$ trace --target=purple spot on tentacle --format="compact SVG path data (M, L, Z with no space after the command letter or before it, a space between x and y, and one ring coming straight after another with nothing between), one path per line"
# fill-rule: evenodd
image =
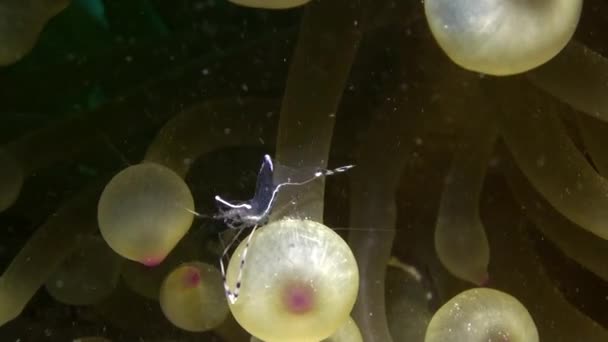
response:
M186 287L195 287L199 285L201 280L201 275L198 269L194 267L188 267L185 273L184 278L184 283Z
M284 296L284 300L285 308L290 312L296 314L304 314L310 311L314 306L315 299L315 295L313 289L306 285L303 286L298 284L291 284L285 288Z
M489 275L486 275L479 283L478 285L481 287L488 287L490 284L490 279Z
M164 257L148 257L146 258L145 258L140 262L144 265L148 267L155 267L161 264L164 259Z

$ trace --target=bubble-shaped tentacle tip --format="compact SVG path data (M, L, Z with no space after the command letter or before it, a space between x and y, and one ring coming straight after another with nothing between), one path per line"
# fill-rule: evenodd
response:
M308 220L284 219L270 224L259 229L252 238L243 267L241 267L241 256L246 246L247 238L237 248L230 261L227 273L227 281L231 288L239 287L238 300L230 308L236 320L251 334L266 342L319 341L332 335L345 323L355 302L358 291L359 275L356 261L350 249L343 239L332 230L320 223ZM235 283L241 268L243 274L239 285Z
M100 198L98 205L98 222L102 236L114 251L126 258L143 264L147 266L155 266L162 262L168 254L185 234L191 226L193 219L194 200L189 189L183 180L171 170L163 166L153 163L142 163L127 168L116 175L106 186Z
M428 326L424 342L475 342L500 341L523 342L538 342L539 338L536 326L527 309L516 298L497 290L486 288L476 288L462 292L443 305L435 314Z
M182 265L173 270L165 279L161 287L159 299L162 311L169 321L180 328L189 331L198 332L210 330L217 327L226 319L228 312L228 306L223 293L222 278L218 270L207 264L199 262L190 262Z
M321 342L362 342L363 340L361 333L357 325L353 319L349 318L334 334L327 338L322 340ZM252 335L250 342L263 342L263 341Z
M571 38L578 24L582 6L582 0L537 0L533 1L511 0L424 0L426 17L433 35L446 54L457 64L467 69L492 75L507 75L525 72L546 62L558 54Z
M309 0L228 0L235 4L247 7L259 8L272 9L286 9L301 6L311 1Z

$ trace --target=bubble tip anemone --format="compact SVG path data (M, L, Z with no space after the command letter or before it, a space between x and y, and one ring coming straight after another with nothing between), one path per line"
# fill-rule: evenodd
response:
M560 52L572 37L577 26L582 7L582 0L505 1L473 0L424 0L426 18L432 33L439 45L450 59L465 69L497 76L503 76L522 73L542 65ZM528 32L523 35L519 32Z
M224 321L228 314L228 306L223 295L222 278L218 271L210 265L199 262L189 262L179 266L166 276L161 287L159 299L159 303L164 314L175 326L187 331L200 332L216 328Z
M484 288L475 288L464 291L448 301L435 313L428 326L425 337L425 342L462 341L485 341L497 339L501 340L538 342L539 338L535 323L526 308L517 299L506 293L494 289Z
M347 320L355 302L358 293L359 275L356 261L349 247L341 237L328 227L314 221L294 219L284 219L269 224L256 232L251 241L242 275L242 284L237 302L229 305L235 318L243 328L253 335L265 341L298 341L321 340L331 335ZM233 287L240 268L241 258L247 239L243 241L233 255L228 267L227 281Z
M105 187L99 199L98 206L98 224L102 237L114 251L125 258L141 263L147 266L157 266L179 242L189 229L193 221L194 200L188 187L181 177L169 168L155 163L147 162L130 166L115 175Z

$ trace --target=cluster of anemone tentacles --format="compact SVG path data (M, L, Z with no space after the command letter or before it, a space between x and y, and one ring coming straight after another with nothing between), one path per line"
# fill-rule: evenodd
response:
M158 133L140 164L129 166L100 187L85 191L67 203L36 232L0 277L0 324L16 318L41 285L57 300L72 305L91 305L116 289L119 276L135 292L159 301L162 312L175 326L190 332L214 330L228 340L239 340L226 326L233 317L256 341L297 341L469 341L608 340L608 332L564 298L539 258L526 226L533 226L566 256L607 283L608 160L602 150L608 135L608 106L603 101L608 85L608 59L573 39L583 8L582 0L426 0L421 8L388 1L230 0L238 5L277 10L301 6L304 13L280 108L278 132L262 128L253 136L248 125L239 125L244 110L249 121L261 120L278 107L276 101L251 98L214 100L191 107L170 119ZM366 37L379 37L386 27L419 28L423 11L425 32L406 42L412 46L397 49L404 59L396 75L410 75L377 103L357 150L349 185L349 230L347 241L323 224L325 197L324 179L279 193L271 221L252 238L236 303L227 304L219 271L205 261L192 237L194 198L185 180L195 159L225 147L255 145L262 141L275 141L277 162L298 169L327 169L337 113L343 114L353 66ZM37 161L32 151L48 143L47 134L8 144L0 152L2 193L0 211L12 206L28 176L53 158ZM409 196L436 203L433 224L398 232L403 216L400 192L403 188L419 190ZM409 184L405 175L417 169L413 157L425 149L451 153L449 166L424 180L442 180L440 185ZM26 18L36 23L10 54L0 49L1 64L12 63L25 54L50 16L59 11L54 8ZM234 287L244 244L236 248L227 271L227 283ZM427 271L395 261L392 254L412 254ZM449 135L451 144L431 140L439 134ZM293 175L275 173L277 184ZM490 190L511 189L508 196ZM99 227L103 240L92 233ZM74 129L72 122L61 129Z

